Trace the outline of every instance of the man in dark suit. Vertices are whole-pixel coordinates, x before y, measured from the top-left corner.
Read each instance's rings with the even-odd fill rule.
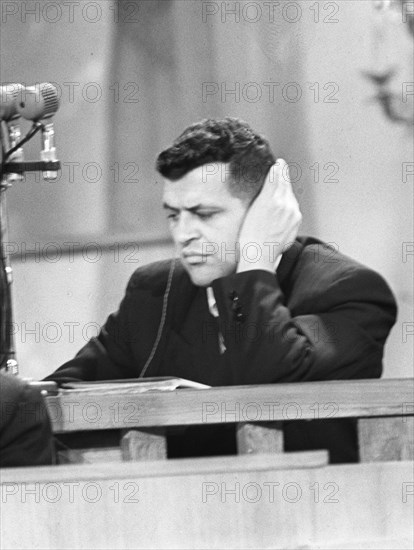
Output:
[[[91,340],[76,356],[48,378],[56,382],[171,375],[191,379],[215,386],[377,377],[381,375],[384,343],[396,317],[396,305],[388,286],[378,274],[315,239],[297,236],[301,215],[290,184],[286,162],[275,159],[266,140],[240,120],[228,118],[222,121],[206,120],[189,127],[157,160],[157,168],[166,180],[163,199],[176,249],[176,259],[142,267],[133,274],[118,312],[110,316],[97,338]],[[353,421],[289,422],[285,428],[285,450],[329,448],[333,463],[357,460],[357,445]],[[233,450],[227,430],[205,427],[204,431],[196,430],[186,440],[193,446],[196,437],[204,449],[200,454],[208,454],[214,432],[216,452],[229,452]],[[183,444],[171,443],[177,455],[191,453],[188,449],[182,453]],[[218,442],[217,433],[223,434]]]

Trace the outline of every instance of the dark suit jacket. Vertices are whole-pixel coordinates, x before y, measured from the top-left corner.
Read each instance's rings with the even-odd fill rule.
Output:
[[[13,375],[0,372],[0,467],[9,467],[54,464],[54,446],[51,428],[45,404],[39,390],[30,386],[20,379]]]
[[[109,316],[99,335],[82,348],[75,358],[65,364],[47,379],[58,381],[130,378],[139,376],[149,356],[154,354],[144,376],[178,376],[215,386],[380,377],[382,370],[383,347],[396,316],[396,305],[391,291],[381,276],[318,240],[301,236],[283,256],[275,275],[261,270],[254,270],[216,279],[212,285],[219,312],[219,323],[209,313],[205,289],[194,286],[180,263],[176,262],[169,290],[168,280],[171,261],[158,262],[140,268],[132,275],[118,312]],[[324,422],[322,431],[337,441],[338,449],[328,445],[321,447],[320,422],[289,422],[285,430],[286,449],[330,448],[333,461],[356,459],[355,431],[349,428],[350,423]],[[224,337],[226,352],[220,356],[218,344],[219,328]],[[352,448],[350,453],[341,453],[347,444],[339,441],[344,436]],[[348,427],[337,433],[338,423]],[[161,322],[163,307],[166,311],[165,320]],[[154,351],[157,334],[160,339]]]

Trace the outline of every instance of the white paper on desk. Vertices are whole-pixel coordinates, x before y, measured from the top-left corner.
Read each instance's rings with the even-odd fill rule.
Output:
[[[98,392],[102,391],[107,392],[111,391],[141,393],[151,391],[173,391],[179,388],[196,389],[206,389],[211,387],[211,386],[181,378],[171,377],[150,377],[139,379],[128,379],[110,380],[70,382],[62,384],[61,388],[66,391],[87,392]]]

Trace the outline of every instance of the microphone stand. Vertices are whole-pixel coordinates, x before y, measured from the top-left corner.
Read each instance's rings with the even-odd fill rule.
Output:
[[[1,321],[0,344],[0,367],[12,374],[17,375],[19,371],[16,358],[14,334],[13,329],[13,313],[12,306],[11,287],[13,279],[11,264],[7,248],[8,238],[8,225],[7,212],[6,191],[11,185],[5,175],[0,183],[0,251],[1,271],[0,276],[1,280],[0,285],[1,291]]]
[[[13,327],[12,288],[13,277],[8,246],[8,222],[6,192],[14,182],[23,180],[23,174],[28,171],[56,172],[60,167],[60,161],[48,160],[22,162],[22,149],[17,149],[10,157],[11,162],[2,160],[0,182],[0,294],[1,301],[0,306],[0,368],[16,376],[19,372],[19,366],[16,358],[15,341]],[[3,155],[7,154],[6,147],[10,150],[18,145],[20,141],[20,133],[17,127],[10,127],[10,136],[8,140],[1,127],[1,140]]]
[[[9,239],[6,191],[15,181],[22,181],[23,177],[20,173],[11,173],[7,174],[4,169],[7,164],[7,151],[16,148],[21,140],[21,135],[19,126],[12,121],[1,124],[1,142],[3,157],[0,184],[0,252],[1,272],[0,276],[1,300],[1,305],[0,350],[0,368],[4,368],[6,372],[17,375],[19,371],[16,355],[13,322],[12,294],[11,291],[13,276],[8,248]],[[14,161],[23,161],[23,148],[19,148],[9,157]]]

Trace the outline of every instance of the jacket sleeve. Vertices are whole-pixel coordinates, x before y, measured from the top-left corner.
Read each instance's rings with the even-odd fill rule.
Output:
[[[100,331],[97,337],[93,338],[79,351],[75,357],[64,364],[54,372],[44,379],[48,381],[54,381],[59,384],[76,381],[85,380],[83,381],[118,379],[138,376],[133,370],[134,362],[130,344],[137,335],[136,326],[131,326],[129,315],[131,296],[134,292],[135,280],[134,274],[130,280],[124,297],[117,312],[110,315]]]
[[[0,467],[11,467],[37,465],[49,465],[55,463],[55,452],[51,427],[47,409],[40,391],[13,375],[0,372]]]
[[[287,305],[276,275],[260,270],[253,270],[221,278],[212,283],[220,318],[220,326],[226,346],[226,360],[233,377],[233,384],[249,384],[380,377],[382,370],[382,361],[384,344],[396,317],[396,305],[392,293],[381,276],[368,268],[361,267],[347,270],[316,298],[306,303],[305,299],[291,311]]]

